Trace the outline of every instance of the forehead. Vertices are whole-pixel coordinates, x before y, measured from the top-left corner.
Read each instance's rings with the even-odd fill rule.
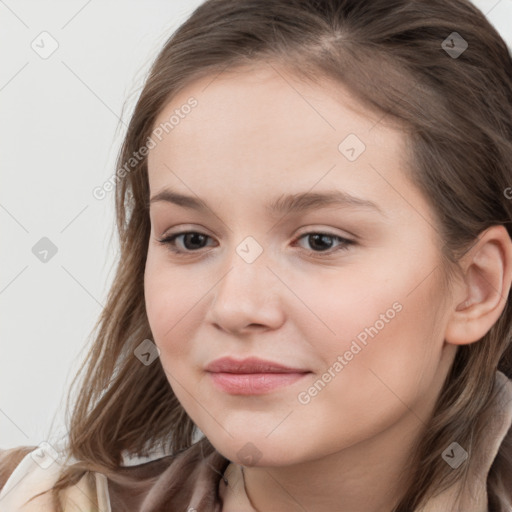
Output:
[[[197,106],[169,131],[168,135],[178,144],[182,138],[203,137],[210,127],[222,125],[222,133],[238,137],[253,135],[258,142],[262,137],[268,146],[273,141],[265,138],[265,134],[274,132],[279,135],[280,143],[288,142],[295,146],[312,137],[321,138],[327,131],[340,138],[350,130],[360,137],[368,140],[386,137],[400,138],[401,134],[396,123],[391,124],[392,119],[363,107],[360,103],[344,85],[325,78],[317,84],[305,81],[290,71],[272,64],[260,63],[207,76],[193,82],[175,95],[158,116],[154,126],[163,125],[193,97],[197,100]],[[215,132],[210,132],[209,140],[215,139]]]
[[[320,85],[306,82],[284,69],[268,64],[261,64],[250,68],[241,68],[202,78],[190,84],[173,97],[158,116],[153,128],[160,131],[160,139],[148,155],[149,180],[152,195],[168,184],[185,192],[187,182],[199,193],[260,190],[268,196],[269,188],[283,186],[289,191],[310,188],[317,182],[325,187],[343,188],[348,191],[376,194],[376,186],[383,186],[381,174],[388,175],[392,172],[394,181],[402,179],[397,173],[405,168],[404,155],[405,133],[381,114],[366,110],[342,84],[335,84],[327,80]],[[196,102],[194,108],[188,108],[192,100]]]

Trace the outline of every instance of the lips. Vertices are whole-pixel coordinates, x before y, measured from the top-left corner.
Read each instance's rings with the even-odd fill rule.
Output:
[[[213,361],[213,362],[206,366],[206,370],[210,372],[236,373],[240,374],[263,373],[306,373],[310,370],[289,367],[278,363],[253,357],[239,360],[229,357],[224,357]]]
[[[214,361],[205,368],[211,378],[213,383],[219,390],[236,395],[258,395],[268,393],[278,388],[292,384],[305,377],[311,371],[298,368],[293,368],[282,364],[253,357],[242,360],[225,357]]]

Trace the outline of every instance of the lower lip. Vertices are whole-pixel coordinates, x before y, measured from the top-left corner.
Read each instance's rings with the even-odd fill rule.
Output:
[[[309,373],[258,373],[246,374],[224,373],[213,373],[209,372],[215,386],[221,390],[230,394],[247,395],[255,395],[267,393],[273,390],[293,383],[299,380]]]

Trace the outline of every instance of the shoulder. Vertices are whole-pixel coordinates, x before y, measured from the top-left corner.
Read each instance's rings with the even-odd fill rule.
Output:
[[[58,452],[49,445],[43,444],[39,446],[24,446],[0,451],[0,473],[2,477],[0,493],[0,510],[31,512],[53,512],[52,493],[43,493],[52,488],[60,476],[63,469],[63,454]],[[63,491],[64,507],[67,503],[74,505],[69,510],[86,510],[92,503],[106,505],[106,500],[104,494],[106,478],[102,475],[94,473],[91,478],[86,475],[74,485]],[[100,507],[101,511],[109,509]],[[37,496],[40,492],[45,494]]]
[[[25,456],[36,449],[36,446],[21,446],[9,449],[0,449],[0,490],[4,487],[11,474]]]
[[[56,478],[56,464],[50,464],[51,461],[44,449],[37,446],[21,446],[7,450],[3,450],[0,454],[0,473],[2,477],[0,496],[0,504],[3,510],[21,510],[29,498],[51,486]],[[41,500],[37,502],[42,505]],[[45,501],[45,506],[49,504]]]

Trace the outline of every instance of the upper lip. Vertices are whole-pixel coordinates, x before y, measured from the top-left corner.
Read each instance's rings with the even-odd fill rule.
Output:
[[[241,373],[306,373],[310,370],[289,367],[275,362],[254,357],[247,358],[242,360],[238,360],[230,357],[224,357],[215,360],[208,364],[205,369],[210,372]]]

